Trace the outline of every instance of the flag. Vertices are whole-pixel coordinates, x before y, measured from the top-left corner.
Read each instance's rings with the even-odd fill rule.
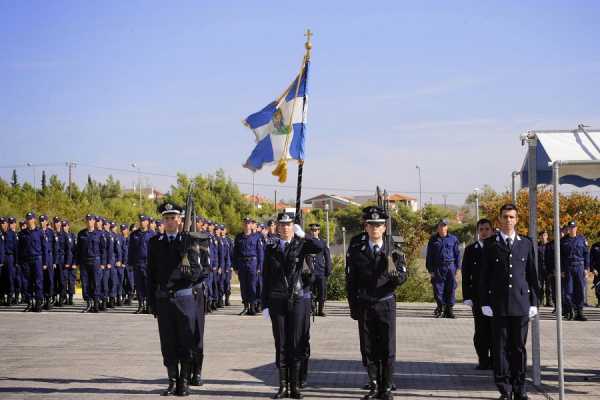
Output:
[[[278,177],[280,183],[285,182],[287,177],[287,161],[292,159],[300,161],[304,161],[304,149],[306,129],[307,101],[307,85],[309,61],[305,56],[302,70],[280,98],[270,103],[261,110],[247,117],[243,122],[248,127],[255,133],[256,146],[243,166],[253,171],[259,170],[266,164],[278,163],[272,174]]]

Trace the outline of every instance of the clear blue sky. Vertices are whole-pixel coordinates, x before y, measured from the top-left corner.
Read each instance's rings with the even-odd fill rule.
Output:
[[[0,8],[0,144],[3,165],[73,161],[127,169],[135,161],[143,170],[167,173],[210,173],[221,167],[236,181],[251,182],[251,173],[241,167],[253,146],[253,134],[241,124],[241,119],[267,104],[289,84],[301,64],[305,28],[314,30],[305,175],[305,186],[372,190],[376,184],[404,192],[418,191],[416,164],[422,167],[424,192],[468,192],[487,183],[500,190],[509,187],[511,171],[519,167],[524,154],[518,135],[529,129],[574,128],[580,121],[600,129],[600,3],[595,1],[517,1],[413,2],[317,1],[288,2],[276,1],[174,1],[1,1]],[[109,172],[82,166],[76,168],[76,180],[83,182],[88,173],[101,180]],[[277,184],[268,169],[256,174],[256,183]],[[151,177],[149,182],[162,189],[169,188],[170,178]],[[114,175],[129,187],[136,175],[118,172]],[[279,197],[294,198],[294,189],[279,188]],[[449,195],[449,203],[462,203],[466,194]],[[18,169],[22,178],[32,180],[32,169]],[[425,194],[424,200],[442,201],[441,195]],[[262,187],[256,190],[271,197],[274,188]],[[65,167],[46,169],[65,177]],[[0,176],[8,179],[12,170],[0,168]],[[306,190],[306,196],[334,190]],[[293,168],[288,185],[295,184]]]

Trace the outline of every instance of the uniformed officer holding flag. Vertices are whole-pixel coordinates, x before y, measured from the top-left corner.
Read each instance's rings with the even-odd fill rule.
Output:
[[[305,299],[305,288],[309,290],[312,279],[313,272],[304,261],[306,255],[320,253],[323,249],[323,242],[315,238],[307,238],[299,225],[294,224],[290,216],[281,212],[278,216],[278,224],[279,238],[274,237],[267,243],[263,267],[263,288],[261,302],[264,308],[263,313],[270,316],[275,345],[276,365],[279,370],[279,389],[274,398],[284,398],[289,397],[295,399],[303,398],[300,392],[300,378],[301,364],[306,358],[306,353],[309,338],[310,302]]]
[[[392,381],[396,349],[396,305],[395,290],[406,277],[405,259],[400,251],[388,248],[390,241],[384,241],[387,214],[381,207],[364,207],[363,212],[366,232],[352,238],[347,254],[346,272],[348,299],[352,318],[358,322],[370,385],[369,391],[362,399],[393,399],[392,390]]]
[[[539,286],[535,264],[533,243],[528,237],[518,235],[515,229],[518,221],[517,208],[512,204],[505,204],[500,209],[500,231],[485,240],[483,246],[483,251],[479,299],[483,314],[492,318],[492,343],[494,379],[501,394],[499,400],[524,400],[528,398],[525,385],[526,366],[527,360],[526,347],[529,319],[537,314]]]
[[[148,300],[155,316],[158,320],[158,324],[163,362],[167,369],[169,384],[167,389],[161,395],[166,396],[171,395],[186,396],[190,393],[188,388],[192,365],[203,337],[203,310],[198,309],[198,296],[203,296],[204,287],[203,282],[206,277],[208,264],[207,248],[200,245],[199,233],[193,232],[177,232],[181,221],[181,208],[171,203],[165,203],[158,208],[162,215],[165,232],[151,238],[149,244],[148,271],[149,287]]]

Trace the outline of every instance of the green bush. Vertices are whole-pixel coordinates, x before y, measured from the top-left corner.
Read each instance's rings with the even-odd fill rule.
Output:
[[[430,282],[430,278],[423,265],[424,261],[423,259],[418,259],[417,261],[408,267],[409,275],[407,281],[400,287],[396,291],[397,301],[404,302],[433,302],[434,300],[432,287]]]
[[[333,266],[331,275],[329,276],[327,288],[327,300],[344,300],[347,296],[346,289],[346,285],[344,263],[344,256],[333,256]]]

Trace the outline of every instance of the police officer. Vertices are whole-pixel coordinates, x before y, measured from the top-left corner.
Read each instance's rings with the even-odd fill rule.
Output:
[[[540,304],[544,304],[544,297],[545,299],[545,307],[553,307],[552,288],[552,278],[547,275],[550,273],[546,257],[547,255],[547,248],[549,244],[549,233],[545,230],[539,234],[538,249],[538,267],[540,282]]]
[[[122,284],[123,305],[131,305],[132,298],[135,287],[134,269],[130,262],[129,253],[130,227],[126,224],[121,224],[120,228],[122,236],[122,262],[124,266],[124,271],[123,269],[124,276]]]
[[[600,241],[593,244],[590,250],[590,265],[591,271],[594,276],[593,281],[597,303],[596,307],[600,307]]]
[[[331,272],[332,266],[330,252],[325,242],[320,237],[320,224],[314,223],[309,225],[311,236],[321,241],[324,248],[323,252],[316,255],[311,255],[307,257],[307,262],[311,264],[314,271],[314,280],[312,293],[313,293],[316,305],[314,308],[316,315],[324,317],[326,315],[324,311],[324,306],[327,295],[327,280]]]
[[[25,311],[41,312],[44,299],[44,271],[48,266],[47,262],[48,252],[46,247],[48,243],[44,234],[36,225],[36,215],[32,212],[28,212],[25,217],[27,227],[20,232],[18,252],[19,262],[23,269],[24,282],[26,290],[26,298],[28,305]]]
[[[387,215],[382,208],[371,206],[363,209],[363,217],[366,232],[352,238],[347,252],[346,267],[346,283],[351,316],[359,324],[359,339],[362,338],[365,361],[370,384],[369,391],[363,399],[393,399],[392,386],[396,347],[396,307],[395,290],[403,281],[406,269],[404,258],[399,249],[389,249],[384,241],[385,225]]]
[[[123,275],[122,252],[122,247],[121,236],[117,231],[117,225],[114,221],[110,221],[110,234],[112,239],[113,253],[114,254],[113,258],[114,264],[110,270],[109,287],[109,301],[108,305],[110,309],[121,305],[120,295],[122,288]]]
[[[53,295],[53,303],[58,307],[62,307],[66,302],[66,298],[63,294],[65,285],[63,278],[63,274],[65,261],[65,236],[63,230],[61,217],[55,216],[53,219],[53,235],[52,239],[53,257],[55,266],[54,275],[55,288]],[[55,299],[56,295],[58,295],[58,300]]]
[[[279,371],[279,388],[274,398],[283,398],[288,397],[296,399],[304,398],[300,392],[300,374],[302,361],[306,359],[306,351],[308,344],[308,329],[306,325],[307,317],[310,313],[310,301],[306,302],[303,287],[309,288],[312,280],[312,270],[304,262],[306,255],[322,252],[323,248],[322,242],[314,238],[306,238],[300,226],[296,224],[292,225],[293,221],[287,213],[279,213],[278,221],[279,238],[270,241],[265,250],[263,274],[263,289],[261,302],[270,316],[275,345],[276,365]],[[289,394],[287,387],[289,382]]]
[[[75,258],[76,248],[76,236],[70,230],[70,225],[68,220],[63,220],[62,224],[64,236],[64,263],[63,276],[62,280],[64,284],[61,296],[66,297],[66,304],[73,305],[73,299],[76,289],[76,262]]]
[[[587,317],[583,314],[583,309],[585,301],[584,297],[586,281],[586,272],[589,271],[590,259],[587,241],[584,236],[577,234],[577,225],[576,221],[570,221],[567,226],[568,228],[568,234],[561,239],[561,273],[563,280],[565,307],[565,312],[568,319],[574,319],[580,321],[587,321]]]
[[[99,303],[101,295],[102,271],[100,267],[101,259],[101,248],[100,241],[101,233],[96,230],[96,217],[92,214],[87,214],[85,218],[87,227],[79,231],[77,235],[75,250],[75,269],[79,268],[83,299],[86,303],[83,313],[92,312],[96,313],[99,309]]]
[[[54,258],[54,231],[48,227],[48,217],[45,215],[40,215],[39,218],[40,228],[44,236],[46,243],[46,252],[47,266],[43,268],[44,282],[43,284],[44,288],[44,303],[43,308],[47,310],[52,310],[52,298],[54,295],[55,279],[55,274],[56,264]]]
[[[17,270],[17,281],[19,282],[20,290],[20,296],[21,298],[19,304],[28,304],[28,280],[25,274],[25,267],[21,265],[20,261],[21,257],[18,253],[16,262]],[[17,240],[19,244],[17,246],[17,251],[19,251],[20,245],[20,239],[27,229],[27,223],[25,219],[19,221],[19,230],[17,233]]]
[[[154,236],[154,232],[149,229],[150,221],[150,217],[142,214],[139,217],[140,228],[131,233],[129,241],[128,263],[132,265],[134,270],[135,287],[137,292],[139,305],[136,314],[145,314],[149,313],[147,301],[147,273],[148,251],[148,243],[151,237]]]
[[[16,221],[14,217],[8,217],[2,224],[2,234],[4,238],[4,260],[3,275],[4,275],[0,281],[4,281],[5,286],[6,302],[7,306],[18,304],[18,299],[20,287],[20,277],[17,272],[18,246],[18,238],[15,229],[15,225]]]
[[[551,297],[554,308],[556,303],[555,273],[555,265],[554,242],[552,238],[546,246],[545,250],[544,261],[546,265],[546,276],[550,284]],[[563,238],[566,233],[566,225],[560,229],[560,237]],[[557,311],[555,307],[552,312],[553,314]]]
[[[476,369],[483,370],[491,369],[492,361],[491,345],[492,339],[491,327],[492,323],[491,318],[482,314],[481,307],[482,305],[479,297],[481,272],[483,265],[482,259],[483,255],[483,242],[493,234],[492,222],[487,219],[482,219],[477,222],[478,240],[466,247],[462,262],[462,287],[464,303],[472,308],[474,320],[474,335],[473,339],[474,345],[478,359],[478,364]]]
[[[6,220],[4,217],[0,217],[0,305],[5,305],[7,301],[5,303],[5,294],[6,290],[5,275],[6,275],[4,271],[5,269],[4,265],[5,261],[5,230]]]
[[[234,248],[234,243],[232,239],[227,235],[227,227],[223,224],[222,235],[224,241],[225,255],[225,265],[223,283],[223,290],[225,298],[224,306],[230,306],[231,285],[231,281],[233,272],[233,265],[232,261]]]
[[[430,275],[435,299],[437,303],[437,307],[434,312],[434,317],[454,318],[453,307],[455,303],[456,275],[459,268],[459,260],[460,256],[459,247],[459,242],[456,236],[448,233],[448,219],[441,219],[437,225],[437,231],[430,239],[427,248],[426,263],[426,267]]]
[[[534,245],[528,237],[517,235],[516,228],[518,221],[517,207],[512,204],[505,204],[500,209],[499,215],[500,231],[484,241],[483,252],[483,264],[480,289],[480,300],[483,314],[492,318],[492,342],[494,379],[503,400],[520,400],[527,399],[525,380],[527,358],[526,347],[529,319],[537,314],[539,283],[535,266]]]
[[[148,261],[148,299],[150,307],[158,321],[159,332],[163,362],[167,370],[169,385],[162,395],[172,395],[187,396],[189,392],[189,380],[192,370],[192,362],[196,356],[203,337],[203,308],[198,307],[198,296],[203,297],[203,282],[208,259],[206,251],[194,250],[195,246],[189,245],[185,235],[190,233],[178,233],[177,229],[181,221],[181,208],[171,203],[165,203],[158,208],[163,217],[165,233],[156,235],[149,240]]]
[[[264,250],[262,244],[261,236],[252,232],[254,220],[248,217],[243,219],[244,225],[244,231],[236,236],[234,247],[234,266],[237,267],[240,284],[241,294],[244,308],[240,315],[256,315],[256,305],[257,299],[256,295],[257,281],[258,277],[256,272],[262,267]]]

